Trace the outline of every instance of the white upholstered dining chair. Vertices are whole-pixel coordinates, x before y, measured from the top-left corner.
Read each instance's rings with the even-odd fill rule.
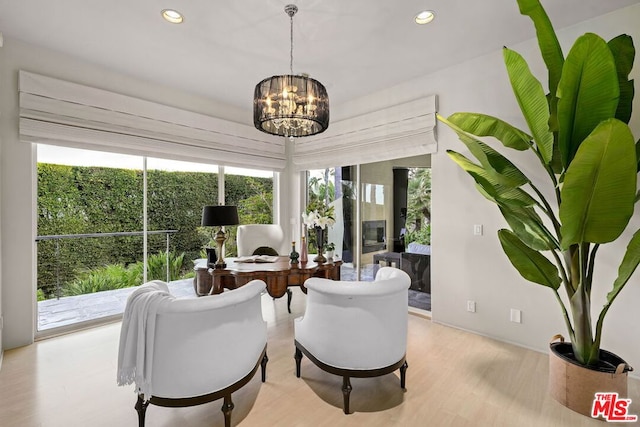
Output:
[[[306,356],[321,369],[343,377],[344,414],[349,414],[349,399],[351,390],[350,377],[361,378],[384,375],[400,368],[400,385],[404,390],[407,365],[406,360],[409,276],[401,270],[391,267],[381,267],[373,282],[339,281],[310,277],[305,283],[307,290],[306,310],[303,317],[294,320],[294,333],[296,376],[300,378],[302,356]]]
[[[263,383],[266,378],[266,354],[267,332],[266,323],[262,317],[261,296],[266,287],[264,281],[254,280],[239,288],[216,295],[193,298],[175,299],[169,292],[165,282],[155,281],[140,286],[130,295],[125,310],[121,332],[118,362],[118,385],[135,384],[138,395],[136,406],[140,427],[144,426],[146,409],[149,404],[168,407],[192,406],[223,399],[222,409],[226,427],[230,427],[233,405],[231,394],[249,382],[261,366]]]

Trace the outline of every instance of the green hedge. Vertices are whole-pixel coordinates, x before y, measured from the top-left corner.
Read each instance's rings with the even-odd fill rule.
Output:
[[[96,167],[68,166],[38,163],[38,236],[143,231],[143,173],[137,170]],[[183,275],[192,269],[191,260],[201,257],[201,251],[211,237],[211,230],[200,227],[202,206],[217,203],[218,197],[217,173],[173,172],[149,169],[147,176],[148,230],[178,230],[170,238],[170,251],[184,253],[181,269]],[[46,297],[56,296],[58,290],[74,281],[83,272],[118,264],[125,268],[142,260],[142,236],[47,240],[38,242],[38,287]],[[238,204],[241,223],[272,223],[272,202],[273,186],[272,179],[230,175],[225,176],[226,204]],[[166,235],[149,235],[148,252],[152,255],[166,250]],[[232,228],[227,251],[231,255],[235,253],[235,234]]]

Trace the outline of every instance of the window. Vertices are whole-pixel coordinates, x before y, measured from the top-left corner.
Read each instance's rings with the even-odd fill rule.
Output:
[[[238,204],[241,222],[273,223],[274,174],[270,172],[233,168],[224,169],[214,165],[42,145],[38,145],[38,207],[37,250],[38,330],[43,331],[121,314],[132,287],[154,279],[180,284],[192,293],[193,260],[205,257],[204,249],[211,237],[211,231],[201,228],[202,207],[226,199],[226,204]],[[235,252],[235,232],[226,248],[231,256]],[[219,189],[220,177],[224,185]],[[219,194],[223,187],[226,193]]]

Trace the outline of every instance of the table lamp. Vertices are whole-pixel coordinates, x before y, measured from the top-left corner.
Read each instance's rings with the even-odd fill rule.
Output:
[[[222,227],[232,225],[238,225],[239,223],[238,215],[236,206],[219,206],[204,206],[202,213],[202,226],[218,226],[220,227],[216,235],[215,240],[217,244],[217,260],[215,264],[215,268],[227,268],[223,258],[223,244],[228,239]]]

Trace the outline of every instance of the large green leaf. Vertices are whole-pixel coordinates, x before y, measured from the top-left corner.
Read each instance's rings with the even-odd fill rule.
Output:
[[[503,143],[507,147],[522,151],[531,148],[531,143],[532,137],[526,133],[499,119],[491,116],[478,113],[459,112],[453,114],[446,119],[466,132],[478,136],[490,136],[494,137]]]
[[[453,160],[465,171],[473,178],[480,188],[484,191],[483,195],[494,202],[497,195],[494,185],[490,180],[492,179],[483,167],[472,162],[468,158],[461,154],[452,150],[446,150],[449,157]]]
[[[628,124],[631,117],[634,92],[634,85],[633,80],[629,80],[628,77],[632,69],[635,56],[635,50],[632,38],[626,34],[622,34],[609,41],[608,45],[614,57],[616,65],[620,91],[620,97],[615,117]]]
[[[558,247],[559,243],[555,242],[554,239],[544,225],[542,221],[533,208],[529,207],[521,207],[500,205],[500,210],[513,231],[521,241],[531,248],[537,250],[547,250]]]
[[[607,301],[599,315],[596,327],[596,333],[595,342],[598,347],[601,341],[603,323],[606,315],[613,302],[627,283],[637,268],[640,262],[640,230],[637,230],[628,244],[627,249],[618,270],[618,275],[614,282],[612,289],[606,296]]]
[[[485,170],[482,166],[474,163],[463,155],[452,150],[447,150],[447,154],[464,170],[473,178],[477,185],[478,190],[484,197],[493,202],[500,205],[506,205],[519,207],[523,207],[535,205],[536,201],[527,193],[521,189],[501,185],[494,172]]]
[[[557,99],[556,95],[557,87],[561,77],[564,60],[564,56],[561,47],[549,18],[539,0],[518,0],[518,4],[520,9],[520,13],[531,18],[536,29],[537,38],[542,57],[548,69],[549,95],[548,101],[550,112],[550,119],[549,126],[552,131],[557,130]]]
[[[640,262],[640,230],[637,230],[628,244],[626,252],[620,265],[618,271],[618,276],[614,282],[612,290],[607,295],[607,301],[609,305],[612,302],[626,284],[637,268]]]
[[[559,124],[558,141],[564,168],[568,167],[582,142],[593,130],[602,121],[615,116],[619,97],[619,88],[615,60],[606,42],[600,37],[590,32],[578,38],[565,60],[562,76],[558,88],[558,118]]]
[[[553,135],[549,129],[549,117],[550,119],[549,106],[543,88],[539,81],[534,77],[525,60],[518,53],[507,48],[503,48],[503,54],[505,63],[511,84],[513,90],[521,110],[532,134],[537,147],[545,163],[549,164],[552,158],[553,148]]]
[[[497,194],[496,193],[495,199],[498,204],[503,205],[513,206],[520,207],[526,207],[533,206],[537,204],[535,200],[525,191],[520,188],[515,188],[499,187],[495,189]]]
[[[636,182],[637,167],[633,137],[628,126],[617,119],[609,119],[600,124],[582,143],[566,173],[561,193],[562,202],[559,211],[561,223],[562,247],[567,249],[571,244],[584,242],[603,243],[613,241],[622,233],[633,213]]]
[[[458,137],[478,160],[487,173],[491,175],[491,180],[494,185],[500,185],[508,187],[519,187],[529,182],[528,178],[514,165],[505,157],[495,150],[476,138],[445,118],[438,116],[439,120],[446,124],[457,133]]]
[[[539,252],[530,248],[524,243],[512,232],[506,229],[502,229],[498,231],[498,236],[504,251],[513,265],[524,278],[532,282],[557,290],[562,282],[555,265]]]

